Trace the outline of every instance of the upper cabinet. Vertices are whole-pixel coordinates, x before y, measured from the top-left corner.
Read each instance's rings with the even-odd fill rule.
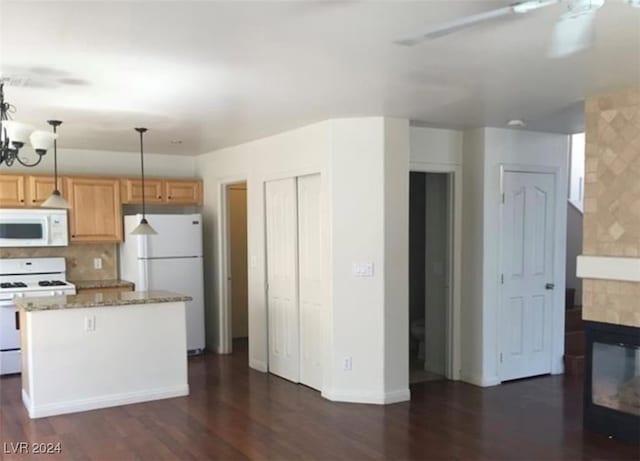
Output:
[[[161,179],[151,178],[145,178],[145,200],[147,204],[202,205],[202,181],[196,180]],[[142,188],[141,179],[136,179],[127,178],[121,180],[122,204],[142,204]]]
[[[140,179],[135,179],[127,178],[121,180],[121,188],[122,204],[142,204],[142,183]],[[159,179],[152,179],[145,179],[144,190],[144,197],[147,204],[160,204],[165,203],[165,197],[163,194],[163,180]]]
[[[123,225],[120,195],[120,181],[116,178],[82,177],[65,177],[65,188],[67,192],[67,199],[71,207],[69,214],[70,241],[89,243],[116,242],[122,241],[123,233]]]
[[[201,181],[193,180],[180,180],[168,179],[164,181],[164,193],[166,197],[166,202],[171,204],[182,205],[202,205],[202,185]]]
[[[25,177],[21,175],[12,175],[0,174],[0,207],[25,207]]]
[[[51,194],[54,189],[54,176],[43,176],[33,175],[26,177],[26,198],[27,206],[40,206]],[[63,178],[58,177],[58,188],[62,195],[66,197]]]

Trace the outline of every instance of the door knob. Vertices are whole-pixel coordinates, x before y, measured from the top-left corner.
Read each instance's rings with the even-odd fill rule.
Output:
[[[548,290],[553,290],[555,287],[556,286],[552,283],[548,283],[545,285],[545,289]]]

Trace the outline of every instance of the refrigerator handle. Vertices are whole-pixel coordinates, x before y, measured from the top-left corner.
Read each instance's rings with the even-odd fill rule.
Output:
[[[140,285],[139,287],[135,287],[136,291],[149,291],[148,276],[148,261],[144,259],[138,259],[138,267],[139,276],[138,278]]]
[[[139,246],[140,252],[139,257],[142,258],[147,258],[148,256],[148,236],[144,235],[138,235],[137,237],[139,242]]]

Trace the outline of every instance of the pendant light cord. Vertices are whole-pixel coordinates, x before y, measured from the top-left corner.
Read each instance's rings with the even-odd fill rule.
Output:
[[[58,184],[58,179],[57,158],[57,139],[54,139],[54,189],[55,191],[59,191]],[[57,132],[57,126],[55,125],[54,124],[53,129],[54,134],[58,133]]]
[[[143,219],[146,219],[146,211],[145,188],[145,181],[144,166],[143,143],[143,131],[140,131],[140,150],[141,172],[142,198],[142,203]]]

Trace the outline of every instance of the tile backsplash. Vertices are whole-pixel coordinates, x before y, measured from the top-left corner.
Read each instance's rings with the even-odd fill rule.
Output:
[[[63,247],[21,248],[0,248],[0,258],[60,257],[65,257],[66,261],[67,277],[70,281],[85,280],[99,280],[116,279],[118,275],[117,244],[77,244]],[[94,258],[102,258],[102,269],[94,270]]]

